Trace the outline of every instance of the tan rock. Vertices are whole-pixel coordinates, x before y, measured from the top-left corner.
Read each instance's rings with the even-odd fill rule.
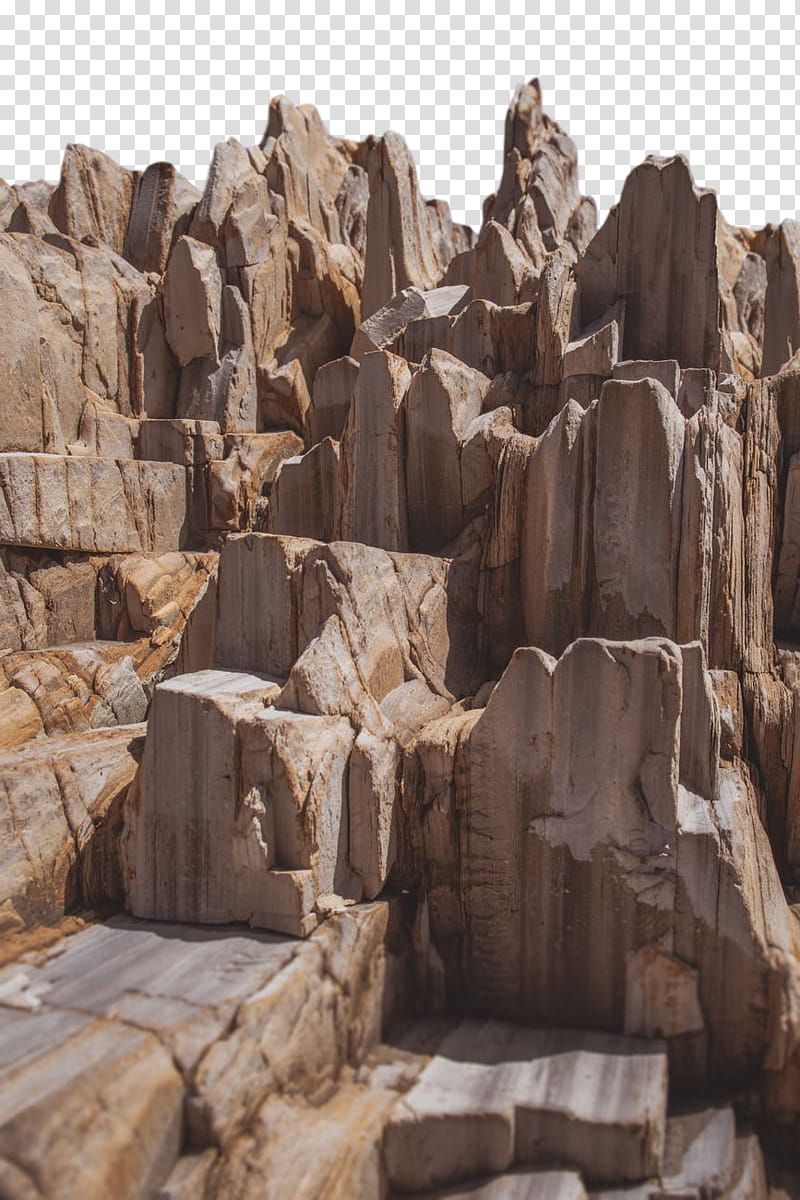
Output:
[[[119,898],[119,867],[116,844],[103,828],[112,828],[141,756],[145,729],[142,724],[111,730],[69,735],[40,741],[26,747],[0,752],[0,822],[2,826],[2,921],[8,933],[21,927],[54,922],[74,907],[103,900],[102,890],[85,883],[103,879],[108,887],[106,898]]]
[[[260,146],[266,155],[265,173],[271,192],[281,200],[280,213],[287,221],[298,218],[306,221],[329,242],[341,242],[341,226],[337,203],[349,165],[346,147],[328,135],[316,109],[311,105],[294,106],[284,95],[271,99],[268,123]]]
[[[584,1200],[587,1194],[579,1174],[571,1171],[549,1170],[520,1170],[504,1172],[479,1185],[466,1184],[464,1189],[449,1187],[445,1190],[426,1194],[427,1200],[495,1200]]]
[[[2,720],[2,734],[0,734],[0,750],[12,750],[44,734],[44,729],[39,708],[29,694],[22,688],[10,687],[0,688],[0,716]]]
[[[180,416],[217,421],[224,432],[255,432],[258,426],[258,406],[256,370],[249,312],[237,288],[226,285],[222,290],[220,363],[207,362],[211,371],[204,380],[202,368],[197,379],[192,379],[188,388],[182,388],[178,404]]]
[[[562,244],[574,224],[586,225],[592,234],[596,223],[596,211],[587,213],[578,189],[577,152],[573,142],[550,117],[543,113],[541,91],[538,78],[517,88],[506,115],[503,174],[497,193],[485,216],[506,226],[535,260]]]
[[[392,925],[397,916],[396,908],[383,901],[335,912],[301,946],[294,945],[290,963],[242,1002],[228,1035],[210,1046],[193,1075],[195,1094],[189,1109],[189,1126],[204,1142],[231,1144],[232,1136],[243,1130],[245,1115],[269,1098],[324,1095],[348,1063],[361,1064],[380,1038],[386,989],[391,988],[403,961],[391,944]],[[389,996],[389,1016],[396,1009]],[[266,1144],[257,1134],[256,1139],[263,1150]]]
[[[765,384],[756,384],[748,389],[744,438],[744,469],[743,504],[745,527],[744,563],[745,627],[743,641],[745,670],[761,673],[770,670],[772,660],[773,616],[773,599],[771,583],[776,497],[779,493],[775,463],[783,426],[778,421],[779,400]]]
[[[339,442],[342,436],[349,411],[358,371],[358,364],[351,356],[345,356],[326,363],[317,370],[314,379],[311,411],[309,415],[309,437],[312,445],[322,441],[327,436]]]
[[[216,671],[187,676],[157,689],[136,801],[130,810],[124,844],[127,906],[137,916],[216,923],[239,922],[305,937],[328,908],[361,898],[362,887],[347,854],[349,819],[347,769],[354,734],[346,720],[279,712],[268,706],[278,695],[278,686],[265,678]],[[199,740],[190,752],[198,771],[190,777],[172,753],[175,737],[186,729]],[[212,852],[216,871],[205,871],[201,890],[187,891],[186,884]],[[211,745],[206,738],[209,712],[217,730]],[[163,804],[165,786],[173,792],[169,807]],[[168,778],[170,759],[177,770]]]
[[[277,679],[286,679],[299,653],[298,630],[299,615],[298,611],[302,563],[318,543],[305,539],[256,534],[230,535],[222,548],[219,590],[216,662],[219,667],[236,670],[262,672]]]
[[[785,220],[766,241],[765,252],[767,281],[764,320],[764,340],[763,375],[776,374],[793,356],[800,347],[800,292],[798,288],[798,269],[800,265],[800,227],[795,220]]]
[[[34,454],[0,454],[0,542],[11,545],[35,546],[95,552],[140,551],[178,549],[191,536],[186,528],[186,474],[183,468],[172,464]]]
[[[713,670],[709,672],[720,717],[720,728],[721,734],[720,753],[721,759],[730,760],[743,755],[744,718],[741,688],[738,676],[734,671]]]
[[[613,378],[631,381],[641,380],[649,378],[654,379],[661,383],[677,403],[679,391],[681,371],[678,362],[674,360],[653,361],[633,360],[624,360],[616,363],[613,367]]]
[[[416,171],[406,144],[400,136],[391,132],[368,142],[365,163],[369,178],[369,202],[367,212],[364,289],[362,299],[363,316],[367,319],[399,292],[411,285],[430,290],[436,286],[456,252],[468,248],[457,244],[458,235],[449,219],[449,211],[443,212],[440,226],[435,210],[424,202],[419,192]]]
[[[193,466],[221,459],[224,455],[224,445],[218,422],[183,419],[164,420],[149,419],[142,422],[137,441],[137,457],[145,461],[171,462],[187,466]]]
[[[265,177],[258,175],[246,174],[236,188],[224,226],[224,257],[228,267],[250,267],[262,262],[268,252],[272,230],[277,220],[271,213],[268,187]]]
[[[748,1060],[762,1065],[792,1053],[797,981],[793,931],[763,830],[754,814],[754,799],[744,774],[728,767],[717,776],[718,719],[699,647],[679,649],[651,638],[628,646],[589,640],[576,641],[557,663],[539,650],[520,649],[477,720],[462,718],[464,730],[448,752],[422,757],[456,790],[452,806],[459,814],[455,845],[445,823],[446,806],[425,845],[431,881],[440,890],[430,932],[434,944],[461,937],[461,952],[447,954],[453,985],[464,988],[472,1003],[509,1017],[621,1028],[613,1022],[630,1019],[632,1028],[669,1037],[674,1070],[684,1076],[730,1070]],[[578,881],[582,871],[602,878],[618,918],[602,935],[593,925],[593,887]],[[499,748],[516,720],[528,731],[531,756],[505,755]],[[750,981],[734,1010],[725,972]],[[444,903],[453,856],[459,863],[455,897]],[[433,775],[422,794],[443,794]],[[526,871],[537,880],[535,893],[526,891]],[[571,729],[586,749],[569,743]],[[556,893],[542,880],[560,880]],[[664,1016],[664,995],[675,997]],[[659,715],[653,722],[646,713],[650,704]],[[589,744],[605,757],[601,768]]]
[[[515,433],[512,410],[506,407],[498,407],[477,417],[467,426],[462,443],[460,457],[462,502],[464,517],[467,521],[484,512],[493,499],[500,458],[505,444]]]
[[[270,495],[266,526],[268,532],[312,538],[321,541],[330,541],[334,535],[338,500],[339,462],[339,443],[327,437],[303,455],[284,459],[278,469]]]
[[[14,1164],[28,1165],[12,1138],[37,1146],[37,1178],[48,1178],[48,1190],[58,1196],[58,1171],[98,1194],[189,1196],[217,1169],[217,1187],[232,1185],[243,1167],[252,1180],[261,1177],[264,1151],[272,1160],[268,1186],[278,1188],[293,1169],[286,1161],[286,1146],[269,1113],[285,1107],[311,1121],[321,1091],[338,1085],[331,1111],[342,1119],[354,1090],[363,1099],[355,1113],[374,1112],[364,1151],[378,1147],[382,1125],[397,1094],[392,1088],[350,1084],[354,1072],[376,1047],[383,1014],[392,1017],[383,995],[402,969],[404,952],[391,945],[398,908],[385,902],[333,914],[319,932],[301,946],[286,939],[223,928],[187,935],[186,926],[141,922],[119,916],[57,941],[0,971],[0,1021],[4,1094],[26,1085],[24,1128],[15,1117],[3,1144],[0,1177],[7,1188],[20,1186],[25,1177]],[[129,1141],[140,1127],[147,1135],[146,1145],[133,1150],[106,1145],[123,1183],[97,1181],[97,1174],[110,1170],[100,1147],[88,1166],[67,1162],[57,1120],[72,1132],[76,1093],[86,1119],[108,1139],[117,1122],[130,1121]],[[180,1085],[174,1122],[160,1099],[164,1076],[160,1065],[171,1058]],[[344,1149],[357,1179],[359,1154],[335,1137],[329,1109],[326,1153],[331,1171]],[[119,1087],[107,1087],[107,1076],[98,1070],[97,1029],[106,1030],[104,1046],[119,1075]],[[144,1048],[160,1044],[163,1055],[128,1056],[130,1032]],[[153,1128],[140,1110],[141,1100],[124,1095],[127,1087],[137,1088],[153,1110]],[[142,1087],[129,1059],[151,1073]],[[376,1160],[369,1178],[380,1188],[383,1175]],[[404,1054],[399,1067],[413,1074],[413,1056]],[[202,1148],[189,1151],[188,1137]]]
[[[550,425],[536,445],[527,463],[524,495],[525,513],[519,550],[519,566],[525,636],[529,643],[552,653],[560,653],[584,628],[582,617],[589,550],[585,513],[589,503],[585,479],[590,439],[589,428],[578,405],[571,401]]]
[[[156,690],[144,762],[136,796],[128,810],[123,846],[126,902],[133,915],[214,923],[248,919],[253,910],[248,893],[247,855],[250,844],[259,855],[258,816],[242,809],[241,832],[236,831],[239,787],[237,724],[247,713],[259,711],[279,689],[266,678],[230,673],[202,672],[162,685]],[[238,842],[242,854],[230,862],[219,857],[219,870],[214,878],[197,874],[198,855],[227,844],[229,855]],[[179,761],[171,751],[179,728],[192,740],[187,762]],[[169,806],[157,803],[161,788],[167,788],[172,796]],[[209,738],[208,723],[214,726],[214,736]],[[249,815],[256,819],[251,831]]]
[[[695,188],[687,161],[680,155],[670,158],[650,157],[628,176],[619,202],[586,250],[577,267],[582,324],[595,319],[618,298],[626,297],[626,319],[621,355],[626,359],[677,359],[683,367],[717,367],[719,362],[718,285],[716,242],[717,208],[713,192]]]
[[[360,541],[389,550],[405,550],[408,544],[408,525],[405,472],[405,448],[403,403],[411,378],[407,364],[400,358],[382,351],[365,355],[360,367],[341,447],[342,477],[342,506],[338,535],[344,540]]]
[[[23,261],[37,297],[41,410],[34,420],[41,420],[42,449],[64,453],[68,444],[79,441],[81,420],[87,399],[97,399],[103,407],[132,417],[142,411],[145,384],[130,346],[141,315],[153,297],[152,283],[109,249],[92,247],[55,234],[46,240],[25,235],[3,235],[3,247]]]
[[[0,318],[5,334],[0,364],[0,444],[2,450],[40,451],[44,449],[43,400],[39,355],[38,308],[36,294],[28,273],[11,245],[4,238],[0,243]]]
[[[343,347],[334,322],[326,313],[316,317],[301,315],[289,332],[285,341],[276,348],[276,356],[266,367],[259,367],[258,374],[259,417],[261,425],[268,429],[292,428],[310,442],[311,398],[316,373],[323,364],[340,355]]]
[[[329,136],[314,108],[274,99],[261,146],[218,145],[201,197],[168,163],[131,173],[84,147],[68,149],[60,183],[0,184],[0,612],[0,743],[9,781],[0,917],[10,934],[0,950],[0,1024],[37,1017],[11,1044],[15,1103],[0,1123],[0,1192],[86,1195],[370,1197],[408,1186],[498,1194],[766,1196],[759,1140],[734,1127],[729,1100],[769,1126],[769,1145],[790,1144],[800,1111],[800,938],[792,902],[800,876],[800,700],[797,499],[800,397],[794,222],[757,231],[728,224],[680,157],[649,159],[633,172],[599,233],[594,202],[579,194],[576,146],[547,114],[536,80],[517,90],[508,113],[500,187],[485,203],[480,234],[454,224],[445,203],[422,200],[408,148],[394,133],[358,142]],[[130,789],[100,753],[143,720],[154,695],[143,762]],[[609,1037],[664,1042],[632,1083]],[[553,1025],[572,1029],[552,1072],[530,1039]],[[156,924],[118,917],[65,941],[90,915],[124,903]],[[456,1012],[513,1024],[485,1032],[454,1033]],[[641,1116],[644,1093],[665,1094],[667,1061],[672,1111]],[[115,1039],[142,1038],[112,1081]],[[100,1030],[108,1040],[79,1063],[73,1043]],[[401,1014],[413,1022],[377,1047],[382,1024]],[[454,1058],[437,1049],[449,1035],[470,1044]],[[674,1099],[690,1092],[716,1103],[684,1110]],[[247,936],[223,928],[231,920],[268,931]],[[580,1049],[593,1029],[607,1049]]]
[[[625,636],[632,616],[641,635],[668,633],[676,628],[676,580],[678,563],[684,442],[684,420],[668,393],[657,383],[647,380],[637,383],[609,380],[603,387],[596,411],[596,470],[592,546],[595,586],[591,619],[593,632],[611,637]],[[650,566],[646,573],[632,567],[638,547],[646,547]],[[643,453],[649,456],[647,462],[636,460]]]
[[[575,302],[576,294],[574,253],[568,248],[556,252],[549,257],[542,275],[536,308],[536,356],[533,368],[534,383],[544,386],[559,384],[562,377],[564,356],[575,332],[576,319]]]
[[[383,349],[389,350],[410,324],[418,320],[434,320],[444,317],[457,315],[472,299],[471,289],[465,285],[456,284],[425,291],[414,285],[404,288],[359,326],[352,344],[351,356],[359,362],[365,353]]]
[[[445,352],[432,350],[423,360],[410,382],[405,400],[406,468],[409,542],[412,549],[426,552],[438,550],[457,536],[465,522],[461,475],[461,449],[471,422],[481,414],[482,401],[490,381]]]
[[[618,302],[608,313],[604,314],[591,326],[582,331],[579,337],[567,345],[564,355],[562,370],[562,378],[584,375],[607,378],[613,374],[618,378],[630,378],[631,376],[617,372],[621,333],[624,329],[624,303]]]
[[[49,208],[55,185],[43,180],[25,182],[12,186],[3,183],[0,189],[0,209],[2,213],[0,220],[0,226],[10,232],[23,232],[41,235],[57,232],[49,213]]]
[[[0,686],[25,692],[39,711],[42,732],[50,735],[140,722],[145,718],[148,699],[126,646],[116,643],[90,642],[60,649],[9,652],[0,659]]]
[[[224,439],[226,458],[209,463],[207,476],[208,498],[208,525],[210,529],[237,530],[250,527],[261,519],[260,510],[262,499],[268,495],[282,462],[297,455],[302,448],[302,443],[295,433],[285,431],[280,433],[244,434],[227,434]]]
[[[128,417],[107,408],[104,403],[90,397],[85,404],[81,415],[78,436],[79,440],[68,445],[67,452],[72,456],[91,455],[98,457],[121,459],[134,457],[141,422],[135,418]]]
[[[171,419],[175,417],[181,372],[179,365],[170,348],[166,337],[163,299],[163,295],[157,295],[142,306],[135,338],[135,360],[138,377],[138,410],[140,415],[155,419]]]
[[[94,240],[94,244],[102,243],[121,256],[124,252],[125,238],[132,202],[138,179],[138,173],[124,169],[103,153],[81,145],[71,144],[65,148],[60,181],[50,201],[50,214],[58,229],[69,237],[81,241],[87,238]]]
[[[82,555],[8,549],[4,553],[9,569],[9,585],[15,585],[26,612],[26,618],[18,618],[25,624],[17,624],[17,633],[2,637],[2,645],[7,649],[34,649],[74,642],[90,641],[99,636],[95,609],[99,561]],[[19,600],[10,599],[9,617],[13,618]]]
[[[331,245],[308,223],[296,218],[289,224],[290,248],[292,255],[292,290],[293,304],[297,313],[318,317],[325,314],[331,319],[341,342],[340,352],[347,352],[361,319],[360,284],[361,265],[357,255],[341,244]]]
[[[165,632],[177,635],[212,576],[216,574],[217,558],[215,554],[191,554],[173,552],[160,555],[130,555],[112,556],[102,568],[99,581],[101,593],[99,626],[104,635],[125,640],[133,632],[157,637]]]
[[[336,201],[336,207],[339,214],[341,233],[344,243],[351,245],[363,259],[366,242],[366,224],[369,195],[368,177],[366,171],[359,165],[351,163],[346,170]]]
[[[184,236],[179,239],[171,253],[163,281],[166,337],[179,363],[184,367],[194,358],[216,358],[221,320],[221,305],[222,287],[216,259],[213,250],[192,238]]]
[[[47,620],[44,598],[27,580],[24,573],[13,569],[13,562],[6,563],[3,556],[0,560],[0,632],[1,644],[7,649],[23,649],[45,644],[47,639]]]
[[[666,1103],[666,1059],[662,1046],[597,1035],[519,1029],[494,1021],[466,1021],[443,1038],[437,1053],[411,1090],[396,1105],[384,1135],[384,1154],[390,1180],[404,1190],[420,1191],[435,1184],[450,1183],[508,1169],[514,1162],[558,1162],[578,1166],[596,1181],[637,1180],[659,1171],[662,1157]]]
[[[256,174],[247,151],[236,139],[230,138],[226,142],[215,145],[203,194],[193,214],[189,232],[191,238],[215,247],[221,240],[224,225],[233,205],[238,189]]]
[[[191,215],[200,198],[200,193],[170,163],[153,163],[135,181],[124,245],[124,255],[139,271],[164,273],[172,243],[187,231]]]
[[[379,736],[387,732],[385,720],[377,708],[395,688],[413,679],[423,682],[429,691],[451,702],[472,693],[481,664],[476,650],[474,613],[458,604],[459,589],[475,583],[466,564],[420,555],[391,554],[356,544],[338,542],[319,547],[297,542],[303,556],[301,592],[292,588],[292,602],[297,605],[298,646],[279,707],[312,713],[346,715]]]
[[[508,372],[527,376],[536,352],[536,336],[549,337],[547,331],[538,336],[539,308],[531,302],[502,308],[487,300],[474,300],[452,318],[448,314],[412,321],[398,338],[396,349],[409,363],[417,363],[433,348],[443,349],[490,378]],[[558,367],[555,377],[560,378],[560,365],[564,347],[569,339],[569,330],[565,326],[563,340],[553,352],[557,355]],[[555,413],[551,412],[537,432],[541,432]],[[551,318],[542,316],[541,321],[552,327]],[[553,403],[558,402],[557,392]]]
[[[778,558],[775,591],[775,620],[777,629],[788,635],[800,622],[800,613],[795,615],[798,569],[800,565],[800,529],[798,525],[800,518],[800,455],[793,455],[790,461],[787,481],[785,505],[783,516],[780,553]]]
[[[677,598],[677,637],[683,642],[699,639],[705,644],[711,664],[738,668],[742,662],[745,615],[745,596],[743,591],[745,530],[743,508],[744,450],[740,436],[725,423],[720,414],[704,406],[687,422],[683,476],[682,526]]]
[[[538,270],[505,226],[491,220],[485,223],[474,248],[464,251],[452,260],[443,278],[447,285],[469,285],[475,297],[489,299],[501,305],[514,305],[536,298]],[[542,247],[541,262],[546,257]],[[534,229],[539,232],[534,219]],[[536,266],[541,265],[537,257]]]
[[[130,1200],[152,1190],[167,1174],[179,1151],[184,1089],[168,1053],[156,1038],[121,1022],[96,1020],[66,1012],[53,1014],[49,1020],[21,1014],[4,1018],[4,1056],[3,1105],[0,1111],[0,1156],[17,1168],[17,1179],[37,1179],[46,1194],[60,1199],[77,1194],[114,1195]],[[87,1148],[86,1156],[73,1154],[76,1139]]]
[[[273,360],[277,346],[287,337],[292,315],[291,275],[288,253],[288,227],[277,218],[267,224],[262,255],[258,263],[248,265],[238,271],[241,291],[250,311],[254,349],[257,366],[265,366]]]
[[[386,1188],[380,1153],[381,1130],[397,1093],[387,1088],[361,1086],[345,1081],[321,1104],[311,1105],[296,1097],[272,1096],[257,1110],[251,1127],[231,1144],[213,1174],[213,1187],[222,1193],[256,1185],[265,1199],[274,1200],[288,1193],[305,1200],[333,1200],[340,1197],[379,1196]],[[308,1132],[308,1138],[300,1148],[296,1135],[298,1123]]]
[[[716,401],[719,405],[719,400],[715,387],[716,380],[715,373],[704,368],[686,368],[680,372],[680,383],[676,397],[676,401],[684,416],[689,419],[703,406],[713,408]]]

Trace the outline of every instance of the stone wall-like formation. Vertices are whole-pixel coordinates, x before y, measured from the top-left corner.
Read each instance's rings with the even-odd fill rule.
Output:
[[[68,146],[58,185],[0,185],[0,1193],[9,1200],[270,1198],[387,1200],[391,1197],[776,1199],[791,1193],[800,1116],[800,261],[795,221],[757,231],[729,226],[682,156],[641,163],[599,231],[593,200],[579,195],[576,147],[543,108],[535,80],[517,90],[507,116],[502,177],[478,233],[453,223],[446,204],[422,199],[408,148],[395,133],[355,142],[330,137],[313,108],[274,99],[260,146],[217,145],[202,195],[166,163],[131,172],[86,147]]]

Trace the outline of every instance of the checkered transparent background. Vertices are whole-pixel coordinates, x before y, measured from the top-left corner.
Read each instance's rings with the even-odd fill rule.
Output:
[[[63,147],[72,140],[98,147],[129,167],[167,158],[202,188],[213,144],[231,135],[249,144],[260,139],[271,94],[316,104],[332,133],[355,138],[392,128],[405,135],[417,161],[424,195],[449,199],[456,218],[479,224],[481,203],[499,178],[505,110],[514,85],[538,74],[548,110],[578,145],[583,190],[596,198],[602,216],[617,198],[628,170],[649,153],[685,153],[699,184],[717,189],[725,215],[737,224],[759,225],[795,215],[800,158],[798,135],[798,50],[794,0],[597,0],[282,0],[15,0],[0,0],[0,175],[11,183],[41,177],[56,181]]]

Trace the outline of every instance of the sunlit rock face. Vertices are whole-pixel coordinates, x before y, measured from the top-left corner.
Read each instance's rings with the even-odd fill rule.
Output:
[[[260,145],[217,145],[202,193],[165,162],[130,172],[88,147],[67,147],[59,184],[0,185],[0,1189],[10,1198],[386,1200],[399,1195],[529,1200],[789,1196],[800,1116],[800,564],[800,241],[795,221],[757,231],[729,226],[682,156],[642,162],[599,230],[594,201],[579,194],[576,146],[547,114],[535,79],[515,92],[506,121],[501,178],[477,232],[452,222],[447,204],[422,198],[409,148],[394,132],[356,142],[329,136],[314,108],[273,99]]]

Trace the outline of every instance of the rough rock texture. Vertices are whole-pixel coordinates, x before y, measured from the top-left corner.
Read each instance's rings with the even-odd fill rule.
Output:
[[[384,1155],[390,1180],[405,1191],[419,1191],[434,1184],[507,1169],[515,1162],[570,1161],[596,1181],[633,1181],[657,1173],[662,1161],[667,1075],[666,1059],[658,1046],[607,1037],[520,1029],[493,1022],[464,1022],[442,1040],[433,1059],[393,1113],[384,1133]]]
[[[800,247],[795,221],[757,231],[729,225],[680,155],[642,162],[598,231],[594,201],[579,194],[577,151],[530,81],[515,92],[506,121],[501,177],[477,232],[453,223],[446,203],[423,200],[408,147],[394,132],[356,142],[329,135],[313,107],[273,99],[260,145],[219,144],[201,192],[165,162],[132,172],[85,146],[67,147],[59,183],[0,184],[0,1194],[10,1199],[387,1200],[406,1195],[532,1200],[776,1200],[794,1189],[800,1105]]]
[[[0,873],[0,918],[4,935],[23,927],[51,923],[78,906],[91,907],[97,898],[120,895],[120,872],[116,844],[123,801],[135,774],[144,744],[145,725],[128,726],[117,729],[65,735],[16,750],[0,753],[0,815],[2,866]]]

